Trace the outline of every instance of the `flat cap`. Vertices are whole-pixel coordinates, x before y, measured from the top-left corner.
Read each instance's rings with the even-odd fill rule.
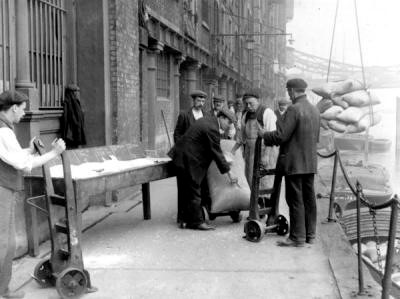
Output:
[[[286,84],[286,88],[289,89],[305,89],[307,88],[307,84],[303,79],[299,78],[295,78],[288,80]]]
[[[193,98],[198,97],[202,97],[207,98],[207,94],[201,90],[194,90],[190,92],[190,96]]]
[[[222,96],[216,95],[213,96],[213,101],[216,102],[224,102],[224,98],[223,100]]]
[[[223,108],[218,112],[217,117],[223,116],[229,119],[232,123],[236,122],[236,118],[233,112],[232,112],[227,108],[225,107],[221,107]]]
[[[278,105],[287,105],[291,103],[291,101],[285,98],[282,98],[278,100]]]

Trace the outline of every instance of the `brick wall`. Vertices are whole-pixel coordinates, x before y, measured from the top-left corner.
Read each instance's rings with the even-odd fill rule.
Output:
[[[161,16],[166,19],[170,22],[180,27],[181,21],[182,21],[181,10],[181,5],[182,1],[180,0],[146,0],[145,2],[147,6],[151,8],[152,10],[156,12]]]
[[[138,21],[138,1],[126,0],[111,0],[109,3],[109,23],[110,29],[109,33],[110,41],[110,67],[111,89],[111,107],[112,129],[112,144],[135,143],[139,142],[139,125],[140,121],[139,92],[139,44]]]

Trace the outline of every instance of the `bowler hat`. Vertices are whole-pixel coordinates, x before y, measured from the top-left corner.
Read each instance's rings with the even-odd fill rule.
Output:
[[[214,95],[213,97],[213,101],[216,102],[224,102],[224,100],[221,96],[217,95]]]
[[[233,112],[231,112],[228,108],[224,107],[218,112],[217,117],[223,116],[229,119],[232,123],[236,122],[236,118]]]
[[[288,80],[286,84],[286,88],[289,89],[305,89],[307,88],[307,84],[303,79],[299,78],[295,78]]]
[[[207,98],[207,94],[201,90],[192,90],[194,91],[190,92],[190,96],[193,98],[198,97],[202,97]]]

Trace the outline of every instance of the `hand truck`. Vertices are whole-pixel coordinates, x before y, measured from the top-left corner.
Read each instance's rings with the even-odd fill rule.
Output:
[[[45,195],[28,198],[27,202],[47,215],[50,232],[51,252],[50,258],[41,261],[35,266],[33,277],[42,287],[47,287],[56,286],[57,291],[62,298],[78,298],[85,293],[97,291],[97,288],[92,287],[88,271],[84,269],[82,253],[80,244],[81,232],[81,219],[78,215],[78,205],[75,199],[68,152],[64,151],[61,156],[63,166],[65,189],[65,197],[55,194],[49,167],[47,163],[42,166],[45,189]],[[39,139],[35,139],[34,146],[37,152],[42,156],[45,152],[44,147],[42,143]],[[65,212],[65,218],[57,223],[57,214],[60,206]],[[34,201],[38,199],[45,199],[46,205],[46,209],[36,205]]]
[[[289,227],[288,221],[284,216],[279,214],[279,201],[282,175],[275,175],[273,188],[262,190],[259,189],[261,178],[267,175],[274,175],[275,173],[275,169],[265,169],[261,164],[261,152],[262,138],[258,137],[256,140],[254,157],[253,174],[251,188],[250,207],[248,220],[244,226],[245,239],[252,242],[259,242],[267,232],[275,232],[279,235],[283,235],[287,234]],[[266,223],[261,222],[265,215],[268,215]]]

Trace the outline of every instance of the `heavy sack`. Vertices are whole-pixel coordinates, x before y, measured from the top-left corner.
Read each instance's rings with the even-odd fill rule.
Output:
[[[329,82],[328,82],[319,87],[313,88],[312,91],[318,95],[323,97],[326,98],[331,98],[331,94],[340,95],[347,93],[351,89],[352,83],[349,81],[343,80],[345,81]]]
[[[330,120],[328,123],[329,128],[337,132],[342,133],[346,131],[347,124],[338,120]]]
[[[349,104],[347,102],[343,101],[342,97],[340,96],[333,96],[332,98],[332,102],[336,105],[340,106],[345,109],[349,107]]]
[[[323,113],[321,114],[321,118],[328,120],[333,120],[337,118],[335,117],[343,111],[343,108],[339,106],[335,105],[332,106],[332,107],[328,109]]]
[[[236,141],[223,139],[221,141],[221,148],[228,161],[232,159],[231,169],[231,173],[238,178],[238,185],[231,185],[227,174],[221,174],[218,169],[215,162],[213,161],[210,166],[207,173],[207,178],[211,200],[211,212],[213,213],[231,211],[249,210],[250,200],[250,188],[245,176],[245,164],[242,153],[240,148],[237,150],[234,157],[230,152]]]
[[[359,122],[353,124],[349,124],[346,128],[345,132],[348,133],[359,133],[363,132],[368,128],[377,124],[381,121],[382,117],[381,113],[377,112],[374,112],[372,118],[372,124],[371,121],[370,116],[368,113],[361,118]]]
[[[329,129],[328,122],[328,120],[324,119],[321,118],[320,121],[320,126],[327,130]]]
[[[365,91],[366,90],[358,90],[360,91],[355,91],[350,93],[344,94],[346,95],[341,96],[342,100],[346,102],[351,106],[361,107],[370,105],[375,105],[380,103],[379,99],[374,93]]]
[[[333,106],[333,104],[332,100],[324,98],[322,98],[316,105],[317,108],[319,109],[320,113],[324,113],[327,110]]]
[[[355,107],[351,106],[346,109],[339,114],[338,114],[336,118],[341,121],[348,123],[355,123],[359,121],[364,115],[368,114],[370,110],[370,106],[360,107]],[[372,106],[371,109],[373,109]]]

